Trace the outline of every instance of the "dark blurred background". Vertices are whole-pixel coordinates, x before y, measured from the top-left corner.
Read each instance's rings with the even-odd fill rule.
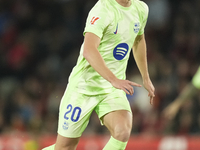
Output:
[[[4,137],[16,133],[25,133],[32,137],[31,139],[37,139],[44,135],[56,135],[59,104],[67,84],[69,75],[76,62],[83,39],[83,32],[87,15],[90,9],[98,0],[1,0],[0,3],[0,136]],[[132,136],[142,135],[151,136],[183,135],[185,136],[200,135],[200,94],[196,96],[183,105],[175,119],[170,121],[163,118],[161,112],[168,104],[174,100],[183,88],[189,82],[196,71],[200,63],[200,0],[143,0],[148,4],[150,11],[145,33],[147,42],[149,69],[150,75],[156,89],[155,105],[151,107],[146,91],[142,88],[135,88],[135,94],[132,96],[127,96],[130,102],[134,115],[134,121],[133,125]],[[92,114],[91,120],[84,134],[85,136],[106,134],[109,132],[105,128],[101,126],[96,114]],[[140,74],[133,58],[131,54],[127,71],[127,78],[135,82],[142,83]]]

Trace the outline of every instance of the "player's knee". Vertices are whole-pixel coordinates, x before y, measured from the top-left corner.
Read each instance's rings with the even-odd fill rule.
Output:
[[[123,142],[127,142],[130,136],[132,126],[131,128],[131,126],[117,125],[114,130],[113,133],[113,137],[118,140]]]

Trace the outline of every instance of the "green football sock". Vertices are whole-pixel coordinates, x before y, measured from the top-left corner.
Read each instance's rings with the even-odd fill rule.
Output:
[[[108,142],[103,149],[104,150],[125,150],[127,143],[128,142],[123,142],[115,139],[111,136],[110,140]]]
[[[41,150],[55,150],[55,145],[56,144],[52,145]]]

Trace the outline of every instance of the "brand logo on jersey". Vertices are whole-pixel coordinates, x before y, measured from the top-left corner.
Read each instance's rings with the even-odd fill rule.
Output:
[[[118,28],[118,23],[115,31],[114,34],[117,34]]]
[[[114,49],[113,54],[114,58],[118,60],[122,60],[126,55],[129,49],[129,48],[128,44],[124,43],[121,43],[117,45]]]
[[[139,32],[140,28],[140,23],[138,22],[139,23],[135,23],[134,26],[134,32],[137,33]]]
[[[92,26],[93,25],[94,25],[96,21],[100,19],[100,17],[98,17],[94,16],[91,20],[90,22]]]

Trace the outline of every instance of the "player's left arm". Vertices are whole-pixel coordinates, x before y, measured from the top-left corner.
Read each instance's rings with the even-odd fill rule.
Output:
[[[145,37],[143,33],[142,35],[138,35],[135,40],[134,44],[132,48],[134,57],[137,65],[142,77],[144,86],[149,93],[148,92],[148,96],[150,97],[150,104],[153,104],[153,99],[155,96],[154,91],[155,93],[155,89],[150,79],[148,71],[147,59],[146,44]]]

